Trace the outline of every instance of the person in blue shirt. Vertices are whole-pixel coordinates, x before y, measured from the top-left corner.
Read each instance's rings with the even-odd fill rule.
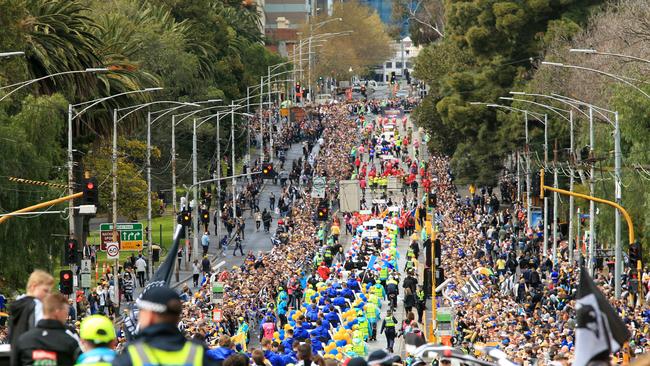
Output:
[[[230,337],[226,335],[222,335],[219,339],[219,347],[212,349],[208,350],[206,353],[207,358],[217,362],[222,362],[236,352],[232,348],[232,343]]]
[[[359,283],[356,279],[356,276],[353,274],[351,274],[349,279],[348,279],[346,284],[349,289],[356,292],[360,292],[361,290]]]
[[[323,324],[322,320],[320,318],[316,323],[316,328],[311,331],[311,336],[312,338],[316,338],[321,342],[326,343],[330,340],[330,336],[328,331],[329,327],[329,325],[327,325]]]
[[[300,320],[296,322],[296,325],[294,329],[294,338],[297,340],[301,340],[301,341],[306,339],[309,338],[309,334],[307,330],[308,329],[304,324],[304,323]]]
[[[288,329],[285,333],[285,337],[283,341],[281,343],[285,350],[285,354],[287,352],[291,352],[293,347],[294,337],[294,330],[292,329]]]
[[[333,305],[330,305],[328,313],[327,311],[324,316],[331,325],[331,326],[335,328],[339,326],[340,322],[340,317]]]
[[[272,366],[286,366],[281,356],[272,350],[272,346],[273,342],[268,338],[264,338],[261,343],[262,349],[264,353],[264,357],[270,362]]]
[[[313,302],[307,310],[306,314],[306,318],[311,322],[313,322],[317,320],[318,318],[319,310],[318,306],[314,303]]]
[[[339,296],[341,296],[351,300],[354,300],[354,293],[347,285],[347,283],[343,283],[342,288],[339,294]]]

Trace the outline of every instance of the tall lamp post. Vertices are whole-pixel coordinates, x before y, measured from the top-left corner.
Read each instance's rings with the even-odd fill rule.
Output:
[[[527,191],[526,195],[527,205],[527,218],[528,226],[532,228],[532,205],[531,190],[532,192],[531,176],[530,155],[528,125],[528,116],[532,117],[541,123],[545,125],[546,121],[546,115],[527,110],[494,103],[474,102],[470,102],[471,105],[483,105],[489,108],[496,108],[523,113],[524,117],[525,135],[526,173],[526,179]],[[544,146],[547,147],[547,135],[545,132],[545,139]]]
[[[570,127],[570,136],[571,144],[570,148],[573,152],[573,114],[572,110],[567,110],[536,102],[524,99],[505,97],[499,97],[503,100],[532,104],[546,109],[554,113],[569,123]],[[557,253],[558,231],[558,214],[559,196],[557,192],[554,192],[553,197],[553,222],[552,231],[553,229],[552,260],[555,266],[557,263]],[[554,158],[553,170],[554,180],[554,188],[558,188],[557,152],[556,151]],[[573,212],[571,208],[570,213],[571,218]],[[570,117],[568,117],[563,113],[568,113]]]
[[[114,233],[116,233],[117,221],[117,124],[130,115],[144,108],[159,104],[176,104],[182,106],[191,106],[198,107],[198,104],[172,101],[155,101],[127,107],[114,109],[113,114],[113,144],[112,161],[113,189],[112,193],[113,205],[113,223]],[[147,273],[150,277],[153,273],[152,246],[152,210],[151,187],[151,111],[147,112],[147,140],[146,155],[147,187],[147,246],[148,250],[147,259]],[[118,113],[122,111],[129,111],[119,118]]]
[[[618,111],[608,111],[614,115],[614,146],[615,192],[615,202],[621,205],[622,197],[621,166],[622,154],[621,149],[619,120],[618,115]],[[622,277],[622,255],[621,232],[621,218],[619,210],[615,210],[615,292],[617,297],[620,297],[621,289],[620,281]],[[574,69],[592,72],[603,75],[625,84],[631,87],[642,94],[650,100],[650,95],[640,88],[635,85],[625,78],[611,73],[600,70],[587,67],[551,62],[542,62],[543,65]],[[590,231],[590,237],[594,234]]]

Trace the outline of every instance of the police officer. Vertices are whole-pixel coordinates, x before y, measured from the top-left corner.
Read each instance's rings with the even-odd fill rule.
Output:
[[[417,298],[416,307],[418,315],[418,323],[422,324],[424,311],[426,308],[426,296],[424,290],[422,286],[418,286],[418,290],[416,294]]]
[[[113,366],[177,365],[191,366],[214,365],[216,364],[204,355],[206,350],[201,344],[188,341],[178,329],[182,308],[180,297],[176,292],[166,287],[154,287],[145,292],[136,304],[140,310],[138,322],[140,331],[135,342],[129,344],[123,353],[118,356],[113,362]]]
[[[385,333],[386,338],[387,342],[387,348],[390,353],[392,353],[396,336],[397,336],[396,330],[395,328],[397,324],[397,320],[393,315],[391,310],[388,310],[382,324],[381,328],[380,333]]]
[[[112,349],[116,346],[116,332],[110,319],[103,315],[92,315],[83,319],[80,326],[80,330],[79,334],[82,346],[85,351],[77,360],[77,365],[92,366],[110,366],[116,356],[116,352]]]

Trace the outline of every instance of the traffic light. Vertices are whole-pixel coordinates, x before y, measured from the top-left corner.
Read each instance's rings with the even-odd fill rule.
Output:
[[[99,197],[97,180],[93,177],[91,178],[85,178],[83,182],[83,186],[82,190],[83,194],[83,198],[82,200],[84,205],[92,205],[99,206]]]
[[[637,262],[642,260],[642,248],[640,243],[638,242],[634,242],[629,245],[629,253],[630,267],[632,268],[636,268]]]
[[[437,207],[437,195],[435,192],[432,192],[428,193],[428,205],[430,208],[434,208]]]
[[[73,293],[73,271],[69,270],[61,270],[59,274],[60,292],[63,294],[69,295]]]
[[[300,82],[296,82],[295,87],[295,91],[297,95],[300,94],[301,90]]]
[[[317,220],[320,221],[326,221],[328,218],[329,212],[329,208],[325,205],[319,205],[318,209],[317,210]]]
[[[273,163],[269,162],[270,163],[264,163],[262,169],[262,175],[263,179],[271,179],[275,176],[274,175]]]
[[[180,221],[181,225],[188,227],[191,227],[192,217],[191,211],[187,210],[185,210],[181,212],[180,217]]]
[[[534,196],[541,196],[541,186],[542,184],[540,174],[539,172],[535,172],[532,174],[531,181],[531,195]]]
[[[393,70],[390,75],[390,84],[394,84],[396,80],[396,74]]]
[[[69,265],[78,263],[78,245],[76,239],[67,239],[65,243],[64,252],[64,265]]]
[[[201,213],[201,221],[202,223],[208,225],[210,221],[209,212],[208,210],[202,210]]]

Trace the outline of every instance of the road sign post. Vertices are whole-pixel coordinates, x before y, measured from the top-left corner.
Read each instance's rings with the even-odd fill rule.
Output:
[[[120,250],[129,251],[141,251],[143,247],[143,225],[140,223],[118,223],[117,225],[118,237],[118,241]],[[101,250],[106,250],[106,244],[109,242],[114,242],[113,235],[113,225],[110,223],[100,224]]]

